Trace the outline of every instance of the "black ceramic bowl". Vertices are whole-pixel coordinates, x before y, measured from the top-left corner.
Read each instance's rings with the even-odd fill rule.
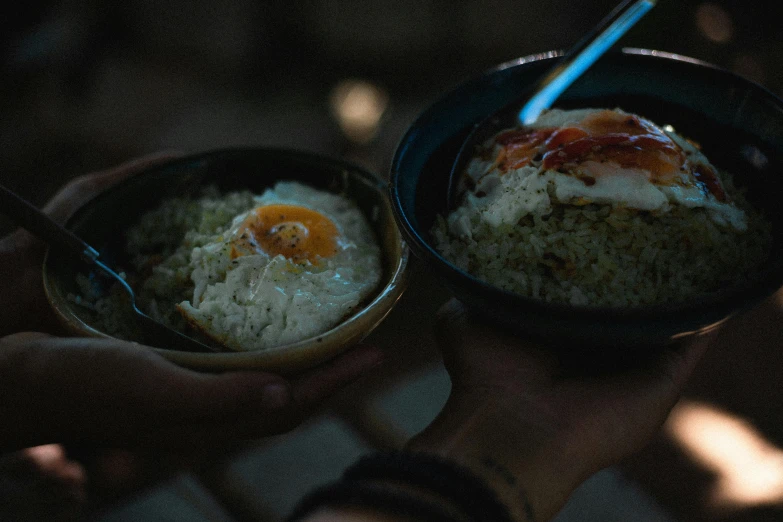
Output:
[[[780,200],[783,194],[783,102],[765,89],[734,74],[690,58],[642,49],[627,49],[606,55],[567,90],[555,106],[563,108],[590,107],[618,107],[644,116],[662,125],[671,124],[682,134],[699,142],[714,165],[734,173],[736,184],[747,189],[748,199],[773,223],[774,247],[758,278],[747,285],[728,288],[710,296],[681,303],[622,309],[571,306],[549,303],[500,290],[453,266],[434,249],[430,234],[436,215],[445,213],[448,172],[467,133],[478,121],[518,98],[556,60],[556,52],[532,56],[506,63],[466,82],[439,99],[414,122],[401,141],[393,159],[391,177],[391,196],[397,222],[414,253],[432,268],[459,299],[477,311],[500,324],[541,339],[571,353],[588,353],[615,347],[634,354],[715,327],[729,317],[758,303],[783,285],[783,205]]]

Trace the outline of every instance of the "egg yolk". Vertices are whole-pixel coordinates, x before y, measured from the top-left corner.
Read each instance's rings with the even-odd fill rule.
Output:
[[[231,259],[245,255],[264,252],[271,256],[282,255],[296,263],[307,261],[317,265],[318,259],[333,256],[337,251],[339,231],[333,221],[316,211],[300,206],[276,204],[258,207],[251,211],[238,228],[235,238],[231,243]]]

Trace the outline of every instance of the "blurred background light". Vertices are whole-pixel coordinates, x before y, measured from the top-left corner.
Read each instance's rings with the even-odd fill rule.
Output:
[[[734,33],[734,24],[732,18],[724,8],[716,4],[706,2],[697,6],[696,13],[696,25],[704,37],[716,43],[726,43],[733,39]]]
[[[716,479],[710,495],[710,502],[716,509],[736,509],[741,507],[783,504],[783,450],[772,444],[750,423],[738,417],[710,405],[691,401],[681,401],[672,412],[666,424],[666,430],[688,456],[715,475]]]
[[[742,154],[745,159],[756,168],[760,170],[766,168],[769,164],[769,159],[758,147],[751,145],[742,145],[741,150]]]
[[[367,81],[354,79],[349,79],[339,82],[332,90],[330,96],[330,105],[332,112],[345,136],[351,141],[359,145],[368,144],[375,137],[379,124],[388,104],[388,94],[381,88]]]

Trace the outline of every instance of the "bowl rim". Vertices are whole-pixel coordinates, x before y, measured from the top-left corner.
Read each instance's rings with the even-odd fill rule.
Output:
[[[407,287],[410,261],[410,249],[393,219],[394,251],[387,251],[380,240],[383,258],[390,257],[393,265],[385,283],[376,290],[373,298],[350,316],[325,332],[296,342],[255,351],[226,351],[210,353],[191,352],[146,346],[171,361],[190,368],[204,370],[260,369],[289,374],[311,367],[336,355],[341,346],[348,347],[364,338],[388,315]],[[321,154],[284,147],[224,147],[185,155],[151,166],[107,188],[81,206],[68,217],[65,223],[66,228],[72,228],[74,222],[95,203],[109,198],[126,183],[173,166],[205,161],[229,154],[260,153],[319,163],[344,172],[351,172],[374,189],[393,217],[393,208],[388,194],[387,185],[380,176],[358,165]],[[117,339],[92,326],[75,313],[67,298],[55,282],[51,261],[54,251],[51,247],[46,250],[42,267],[43,285],[48,302],[63,325],[72,333],[100,338]],[[317,347],[319,352],[307,364],[297,361]]]
[[[623,308],[604,306],[577,306],[556,302],[548,302],[498,288],[459,268],[444,257],[417,231],[405,210],[399,188],[403,175],[399,166],[409,141],[423,121],[430,117],[434,109],[450,98],[467,92],[483,79],[511,68],[552,59],[563,55],[562,49],[531,54],[510,60],[491,67],[476,75],[469,77],[441,93],[410,124],[398,142],[390,167],[389,188],[395,219],[412,251],[428,265],[433,267],[448,283],[457,282],[462,286],[467,285],[472,293],[487,301],[499,299],[514,305],[521,312],[528,312],[558,318],[566,318],[588,322],[610,320],[629,325],[644,322],[669,319],[673,314],[700,316],[702,307],[710,306],[718,310],[723,318],[702,330],[716,326],[741,310],[733,302],[737,300],[746,303],[757,300],[760,293],[767,297],[783,284],[783,273],[778,273],[772,282],[769,269],[761,271],[757,280],[749,285],[720,290],[678,302]],[[783,100],[765,87],[736,73],[702,60],[679,54],[643,48],[624,47],[607,53],[607,58],[623,59],[629,57],[660,63],[677,63],[712,71],[757,92],[783,109]],[[678,337],[690,334],[695,331],[683,331]]]

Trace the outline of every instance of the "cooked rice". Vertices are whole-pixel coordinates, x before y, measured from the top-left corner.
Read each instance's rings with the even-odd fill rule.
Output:
[[[167,200],[157,208],[143,215],[137,224],[127,230],[125,248],[128,255],[129,266],[124,267],[131,287],[135,289],[139,308],[156,320],[209,344],[215,344],[188,325],[175,305],[193,299],[194,284],[191,278],[192,269],[191,254],[194,249],[215,241],[231,224],[234,218],[258,206],[259,197],[248,191],[221,194],[215,187],[208,187],[199,197],[181,197]],[[81,305],[86,321],[99,330],[114,336],[127,339],[139,338],[132,328],[125,292],[117,284],[105,289],[104,281],[92,275],[77,275],[81,295],[70,295],[71,300]],[[379,279],[379,268],[370,259],[379,260],[377,247],[358,244],[351,251],[351,258],[355,264],[348,269],[339,267],[339,273],[345,278],[343,287],[354,277],[368,284]],[[346,231],[352,238],[369,236],[369,241],[374,242],[369,225],[355,207],[346,207],[342,215]],[[314,272],[326,272],[336,270],[333,259],[326,259],[323,263],[309,267]],[[310,316],[308,324],[319,325],[324,323]],[[342,296],[344,301],[350,296]]]
[[[139,308],[155,319],[180,331],[187,331],[186,322],[176,309],[175,304],[192,298],[194,285],[190,278],[190,253],[194,247],[203,246],[229,225],[235,216],[254,207],[253,194],[248,190],[221,195],[215,187],[207,187],[198,198],[184,197],[174,198],[142,216],[137,224],[128,230],[126,248],[130,264],[122,274],[135,290]],[[82,294],[69,296],[75,302],[92,311],[87,319],[99,330],[119,338],[130,339],[137,338],[128,315],[125,293],[117,284],[105,290],[102,280],[81,274],[76,277]]]
[[[546,301],[595,306],[625,307],[681,301],[749,280],[768,256],[771,241],[770,226],[747,202],[725,173],[721,173],[725,188],[736,205],[748,214],[748,230],[744,232],[716,224],[704,209],[674,206],[669,213],[655,213],[595,204],[583,206],[555,205],[550,215],[526,215],[514,226],[492,227],[473,213],[470,224],[472,237],[455,237],[449,234],[446,220],[440,216],[432,231],[436,247],[444,257],[458,267],[501,289]]]

